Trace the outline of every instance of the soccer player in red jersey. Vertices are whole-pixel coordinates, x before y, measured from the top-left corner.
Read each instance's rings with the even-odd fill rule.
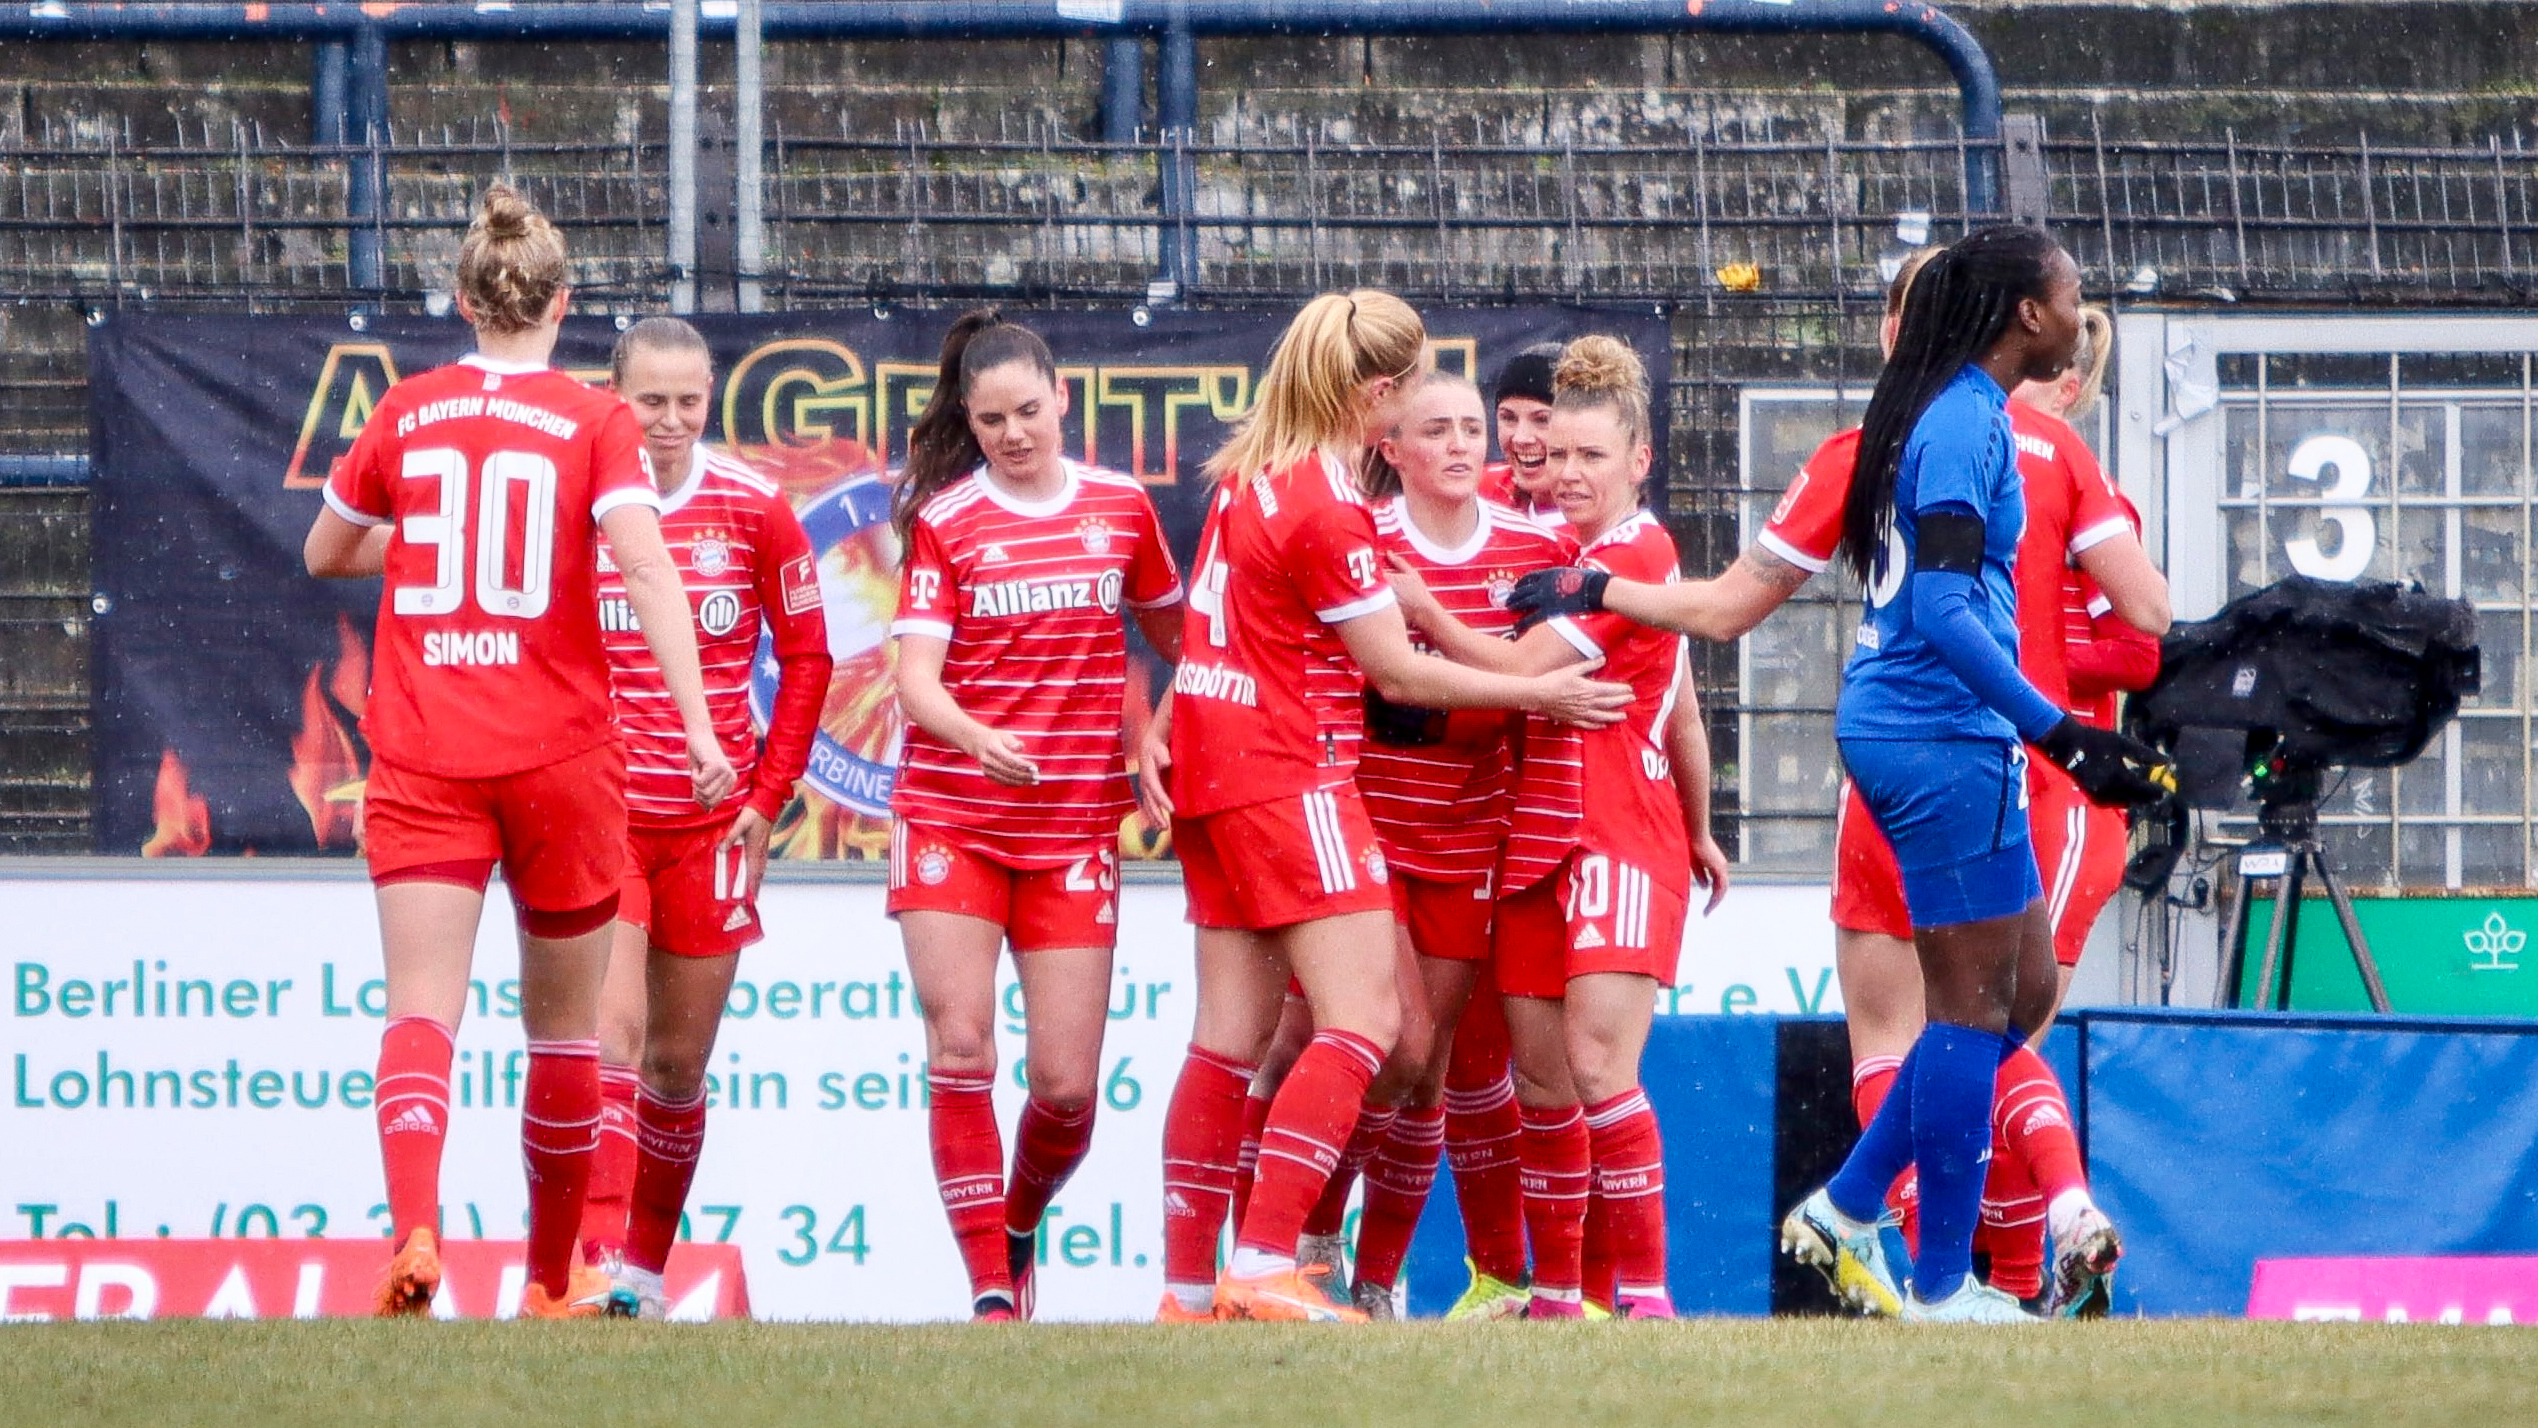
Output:
[[[1137,480],[1066,459],[1060,426],[1069,401],[1048,348],[1034,332],[987,309],[962,316],[946,338],[934,394],[913,433],[895,512],[906,550],[896,622],[898,692],[909,723],[894,800],[888,908],[899,924],[926,1023],[930,1126],[936,1173],[981,1320],[1029,1318],[1042,1214],[1088,1149],[1116,938],[1119,832],[1131,804],[1122,737],[1127,616],[1168,662],[1180,657],[1182,587],[1155,511]],[[994,1108],[996,969],[1002,946],[1012,947],[1024,998],[1029,1090],[1007,1175]]]
[[[1510,1296],[1526,1276],[1521,1193],[1513,1150],[1518,1128],[1503,1016],[1487,974],[1497,865],[1503,852],[1513,792],[1510,716],[1498,711],[1401,711],[1370,699],[1370,724],[1356,779],[1388,864],[1404,963],[1405,1034],[1368,1096],[1355,1139],[1368,1144],[1353,1298],[1372,1319],[1400,1318],[1399,1271],[1449,1137],[1449,1106],[1464,1106],[1456,1180],[1481,1298]],[[1435,601],[1480,634],[1504,638],[1514,627],[1502,598],[1521,574],[1565,562],[1561,540],[1478,493],[1488,438],[1478,390],[1463,376],[1432,370],[1414,380],[1399,421],[1372,450],[1364,470],[1380,548],[1400,585],[1412,574]],[[1346,1186],[1336,1174],[1324,1202]]]
[[[632,325],[615,345],[612,385],[636,415],[661,503],[661,529],[691,604],[708,706],[744,796],[709,811],[688,791],[681,729],[612,552],[603,546],[598,562],[601,621],[627,753],[628,857],[601,1016],[602,1133],[581,1235],[586,1259],[613,1277],[617,1312],[660,1318],[664,1267],[701,1151],[706,1119],[703,1078],[741,950],[761,938],[755,903],[773,826],[805,766],[831,671],[814,552],[780,489],[730,455],[701,446],[714,379],[709,349],[692,325],[657,316]],[[750,687],[763,629],[779,672],[763,748],[750,722]]]
[[[1533,343],[1508,360],[1494,385],[1493,398],[1497,439],[1503,459],[1486,467],[1480,491],[1484,498],[1510,506],[1535,525],[1558,533],[1566,524],[1552,492],[1554,477],[1547,463],[1546,439],[1553,398],[1553,372],[1563,347],[1558,342]]]
[[[1411,619],[1452,658],[1486,668],[1537,671],[1595,659],[1634,691],[1625,721],[1578,735],[1574,766],[1562,752],[1526,750],[1528,765],[1541,758],[1545,783],[1568,775],[1569,791],[1546,788],[1523,801],[1550,812],[1512,839],[1493,943],[1522,1104],[1526,1200],[1534,1257],[1529,1317],[1583,1316],[1589,1269],[1583,1260],[1591,1197],[1602,1199],[1597,1258],[1610,1257],[1612,1310],[1626,1317],[1669,1317],[1662,1138],[1637,1076],[1658,987],[1674,979],[1692,886],[1708,888],[1713,908],[1728,884],[1727,861],[1708,831],[1706,740],[1691,741],[1698,768],[1676,783],[1673,724],[1693,703],[1683,640],[1616,617],[1556,618],[1514,642],[1485,637],[1427,600],[1412,600]],[[1674,543],[1640,497],[1653,460],[1645,369],[1625,342],[1597,335],[1568,343],[1558,365],[1548,446],[1557,499],[1579,543],[1579,565],[1658,584],[1678,577]]]
[[[426,1315],[439,1282],[437,1173],[448,1117],[448,1073],[487,881],[501,863],[521,928],[521,1020],[529,1043],[522,1135],[530,1198],[524,1317],[581,1317],[602,1314],[611,1288],[596,1268],[575,1265],[575,1240],[600,1120],[598,1004],[626,846],[625,761],[613,722],[595,582],[595,543],[605,531],[676,712],[690,798],[709,808],[733,791],[736,774],[714,728],[676,567],[663,542],[637,424],[620,400],[547,367],[569,299],[563,238],[506,184],[492,185],[459,251],[457,304],[478,338],[474,355],[394,384],[329,477],[303,556],[321,578],[385,574],[365,732],[374,754],[364,807],[367,855],[380,912],[388,1004],[375,1096],[395,1250],[378,1302],[382,1315]]]
[[[1197,936],[1198,1015],[1165,1124],[1166,1291],[1159,1318],[1364,1319],[1294,1264],[1301,1227],[1347,1143],[1368,1086],[1390,1052],[1401,1022],[1388,869],[1354,782],[1368,684],[1396,705],[1527,709],[1585,723],[1612,719],[1628,691],[1591,681],[1576,667],[1533,679],[1482,674],[1418,652],[1409,642],[1354,470],[1365,446],[1393,424],[1401,386],[1430,365],[1419,316],[1391,294],[1364,290],[1314,298],[1287,328],[1258,387],[1254,410],[1206,468],[1216,485],[1192,581],[1193,624],[1170,696],[1145,741],[1140,773],[1161,784],[1149,801],[1171,816]],[[1302,985],[1316,1029],[1268,1110],[1254,1189],[1221,1280],[1215,1246],[1228,1209],[1248,1085],[1275,1028],[1290,974]]]
[[[2162,629],[2169,619],[2165,583],[2123,521],[2120,496],[2094,467],[2071,464],[2067,453],[2084,449],[2065,427],[2058,442],[2033,407],[2014,402],[2009,407],[2031,510],[2020,558],[2023,663],[2037,683],[2060,697],[2061,575],[2074,562],[2125,594],[2124,618]],[[1896,862],[1882,835],[1846,782],[1838,824],[1832,899],[1838,964],[1853,1052],[1855,1110],[1864,1126],[1874,1116],[1923,1023],[1923,986]],[[1618,580],[1594,593],[1594,603],[1634,618],[1719,641],[1741,637],[1832,561],[1860,433],[1851,429],[1828,439],[1807,462],[1755,543],[1721,577],[1664,587]],[[2111,1227],[2089,1199],[2066,1104],[2050,1070],[2031,1048],[2021,1046],[2001,1067],[1995,1110],[1998,1172],[2022,1165],[2037,1185],[2051,1185],[2058,1276],[2079,1280],[2083,1265],[2098,1264],[2097,1280],[2119,1250]],[[1890,346],[1913,277],[1933,249],[1912,255],[1889,286],[1882,342]],[[1846,1286],[1845,1297],[1868,1312],[1895,1313],[1901,1304],[1891,1287]],[[2030,759],[2031,790],[2049,778],[2069,781],[2049,760]],[[2050,597],[2028,595],[2029,576],[2048,571],[2056,587]],[[2047,831],[2030,808],[2040,846]]]

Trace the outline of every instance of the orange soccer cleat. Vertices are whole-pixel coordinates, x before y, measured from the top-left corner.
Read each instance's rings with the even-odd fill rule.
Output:
[[[408,1317],[430,1317],[431,1305],[443,1276],[436,1232],[419,1227],[411,1231],[395,1253],[376,1294],[375,1316],[383,1318]]]
[[[608,1317],[614,1288],[612,1279],[598,1267],[576,1264],[572,1270],[565,1293],[560,1299],[551,1298],[541,1285],[532,1280],[524,1289],[519,1314],[521,1319],[575,1319]]]
[[[1328,1277],[1290,1268],[1255,1276],[1223,1275],[1218,1281],[1215,1302],[1218,1318],[1264,1321],[1366,1323],[1369,1316],[1354,1307],[1336,1300],[1326,1288]]]
[[[1176,1295],[1167,1289],[1163,1296],[1155,1316],[1155,1322],[1167,1324],[1198,1323],[1213,1323],[1217,1317],[1213,1309],[1195,1310],[1184,1307]]]

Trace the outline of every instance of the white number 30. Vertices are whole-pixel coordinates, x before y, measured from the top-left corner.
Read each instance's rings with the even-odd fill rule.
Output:
[[[540,618],[551,601],[557,470],[548,457],[534,453],[501,450],[485,457],[473,513],[476,529],[472,582],[475,604],[488,615],[526,620]],[[403,479],[437,482],[436,508],[406,515],[399,529],[406,544],[433,548],[436,574],[429,586],[401,586],[393,592],[393,610],[400,615],[442,615],[456,612],[469,594],[468,538],[470,473],[466,454],[449,448],[406,451],[399,473]],[[516,486],[522,493],[520,530],[512,530],[512,493]],[[510,553],[516,539],[519,552],[518,584],[509,581]]]

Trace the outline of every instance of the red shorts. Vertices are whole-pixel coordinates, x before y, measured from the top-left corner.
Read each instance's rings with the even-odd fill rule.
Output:
[[[1358,912],[1393,910],[1389,871],[1364,806],[1353,783],[1201,816],[1176,816],[1172,828],[1175,849],[1183,865],[1189,920],[1197,926],[1259,931]]]
[[[2055,958],[2060,965],[2070,968],[2079,962],[2097,918],[2120,885],[2130,835],[2122,811],[2092,805],[2067,774],[2040,761],[2030,759],[2031,835],[2053,933]]]
[[[625,766],[622,747],[612,740],[578,756],[544,767],[486,779],[450,779],[411,770],[374,758],[366,787],[363,820],[367,859],[374,884],[399,881],[398,873],[434,865],[499,862],[516,905],[534,912],[565,913],[593,907],[618,893],[626,849]]]
[[[1842,930],[1878,934],[1909,941],[1913,934],[1899,866],[1889,844],[1848,778],[1843,781],[1840,810],[1837,815],[1837,842],[1833,877],[1831,921]]]
[[[1053,868],[1021,869],[996,860],[940,828],[893,819],[887,912],[893,916],[910,911],[948,912],[985,919],[1002,927],[1015,953],[1064,948],[1114,948],[1117,940],[1117,851],[1109,842],[1088,846],[1073,861]]]
[[[1574,851],[1555,873],[1498,904],[1493,947],[1495,976],[1505,994],[1541,998],[1562,998],[1570,978],[1596,973],[1615,972],[1643,975],[1671,985],[1678,968],[1687,913],[1687,894],[1666,887],[1637,867],[1582,848]]]
[[[743,896],[747,872],[746,848],[736,843],[728,848],[718,846],[731,827],[732,818],[696,826],[665,827],[629,826],[626,870],[618,912],[619,919],[646,931],[652,948],[682,956],[711,957],[731,954],[762,939],[752,891]]]
[[[1485,961],[1490,954],[1493,916],[1497,905],[1493,897],[1493,878],[1486,874],[1468,879],[1441,880],[1396,873],[1392,881],[1395,920],[1408,929],[1413,949],[1421,956],[1458,961]]]

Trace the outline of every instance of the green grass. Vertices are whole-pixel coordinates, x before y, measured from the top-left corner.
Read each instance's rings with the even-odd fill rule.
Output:
[[[0,1424],[352,1424],[396,1428],[493,1423],[683,1428],[826,1424],[1064,1428],[1068,1425],[1471,1425],[1475,1428],[1628,1428],[1701,1423],[2051,1428],[2055,1425],[2489,1425],[2525,1422],[2527,1388],[2538,1375],[2538,1334],[2511,1328],[2268,1324],[2221,1321],[2119,1322],[2007,1330],[1935,1329],[1821,1320],[1709,1321],[1664,1325],[1410,1325],[1347,1329],[1252,1326],[912,1328],[788,1325],[198,1323],[35,1325],[0,1328]]]

